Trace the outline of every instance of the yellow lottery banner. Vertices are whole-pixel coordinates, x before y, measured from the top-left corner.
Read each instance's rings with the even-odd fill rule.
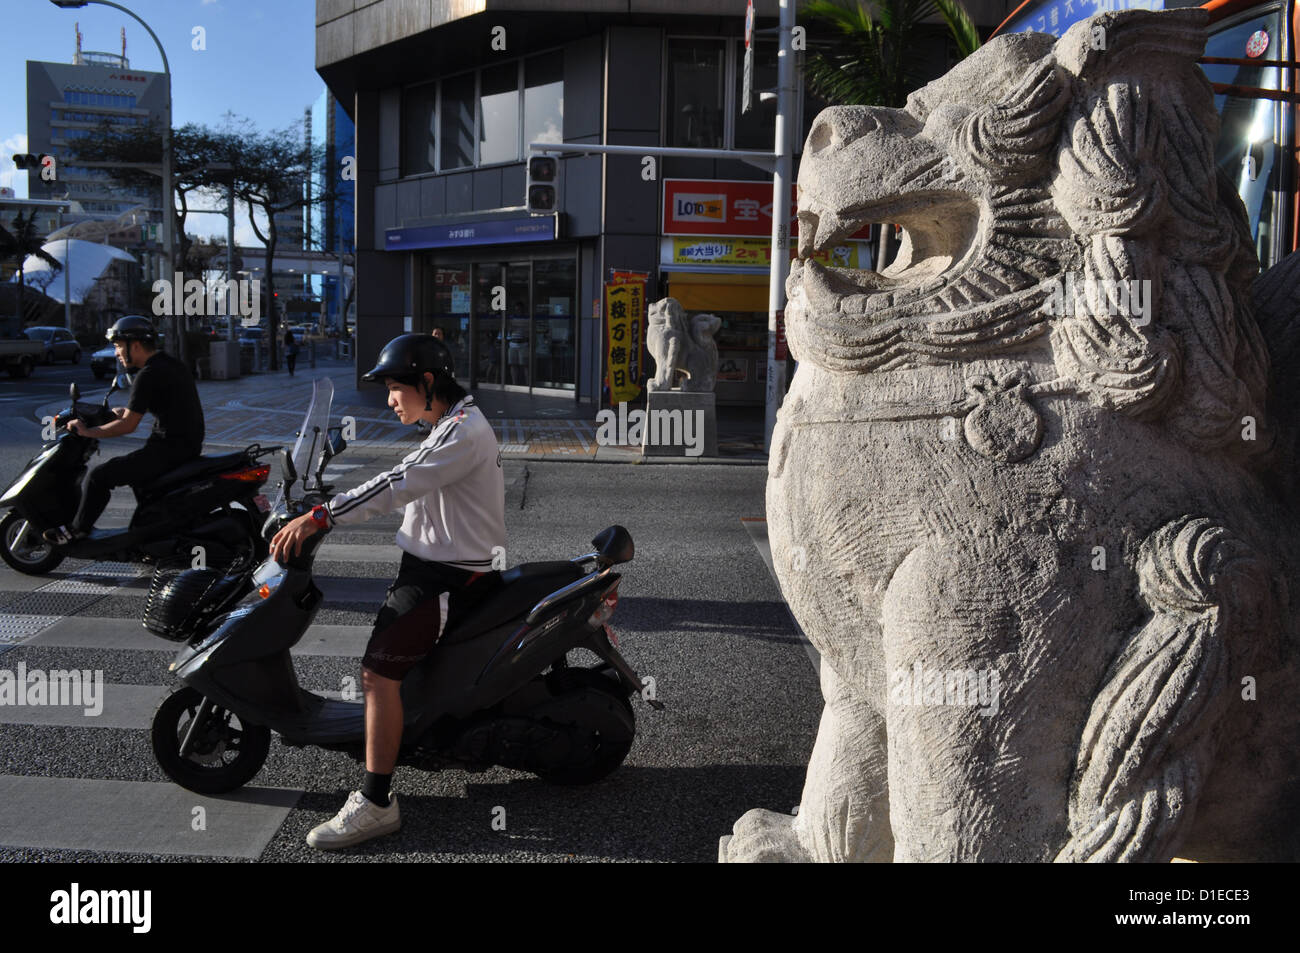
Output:
[[[641,392],[640,384],[645,318],[645,294],[646,280],[644,276],[621,273],[616,273],[613,280],[605,284],[606,333],[608,352],[608,377],[611,405],[634,400]]]
[[[673,238],[672,264],[754,265],[769,266],[771,261],[771,240],[763,238],[700,238],[679,236]],[[816,252],[811,256],[821,264],[832,267],[859,268],[859,246],[857,242],[846,242],[823,251]],[[794,243],[791,243],[791,258],[795,255]]]

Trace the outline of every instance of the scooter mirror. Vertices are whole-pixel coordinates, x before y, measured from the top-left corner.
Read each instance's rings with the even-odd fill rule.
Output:
[[[282,471],[284,475],[287,487],[293,483],[297,478],[297,473],[293,462],[291,453],[289,449],[285,448],[281,452]]]
[[[130,388],[132,383],[132,379],[128,373],[123,372],[118,374],[115,378],[114,383],[114,389],[119,390],[126,390]]]
[[[325,447],[325,451],[327,458],[332,458],[338,455],[346,449],[347,444],[342,435],[342,426],[336,426],[328,429]]]
[[[78,401],[80,394],[78,385],[75,381],[70,384],[69,392],[71,399],[74,404]]]

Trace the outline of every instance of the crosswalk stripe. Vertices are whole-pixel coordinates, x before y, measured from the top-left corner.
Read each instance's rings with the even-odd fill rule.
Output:
[[[327,539],[317,551],[316,561],[325,563],[336,562],[400,562],[402,551],[394,544],[368,544],[338,543]]]
[[[12,847],[257,859],[303,794],[302,790],[279,788],[245,788],[219,798],[203,796],[169,783],[0,775],[0,845]],[[196,831],[197,808],[202,808],[203,828]]]
[[[158,704],[171,690],[164,686],[102,683],[102,697],[89,698],[84,691],[75,705],[22,705],[0,704],[0,725],[33,725],[90,728],[111,728],[134,729],[145,728],[150,725]],[[87,710],[86,701],[93,701],[94,706]]]
[[[102,683],[102,697],[97,687],[93,699],[83,692],[80,698],[73,699],[77,704],[0,705],[0,725],[23,725],[90,729],[103,728],[140,730],[150,728],[158,703],[175,689],[169,686],[110,683]],[[324,689],[303,686],[308,690],[335,700],[342,700],[342,691],[336,688]],[[352,700],[362,704],[359,688]],[[93,707],[87,707],[86,701],[94,702]]]
[[[25,644],[30,648],[59,648],[146,651],[179,651],[181,644],[164,639],[146,630],[138,619],[102,619],[91,617],[67,617],[58,621]],[[318,624],[311,627],[291,652],[295,655],[318,656],[360,657],[370,634],[371,626]]]

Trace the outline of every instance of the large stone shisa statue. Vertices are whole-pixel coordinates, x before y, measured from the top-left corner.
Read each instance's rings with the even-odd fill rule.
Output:
[[[1300,260],[1294,256],[1261,278],[1245,215],[1231,180],[1216,169],[1213,92],[1199,68],[1206,14],[1196,10],[1109,13],[1073,26],[1062,39],[1027,33],[998,38],[912,96],[904,110],[846,106],[823,111],[811,131],[800,170],[800,258],[871,222],[900,222],[908,234],[896,263],[879,275],[797,262],[788,281],[787,338],[799,366],[773,440],[766,502],[774,561],[786,600],[821,654],[825,707],[797,816],[751,810],[721,846],[723,860],[983,861],[1129,861],[1296,858],[1300,699],[1297,670],[1300,528],[1296,472],[1300,377]]]

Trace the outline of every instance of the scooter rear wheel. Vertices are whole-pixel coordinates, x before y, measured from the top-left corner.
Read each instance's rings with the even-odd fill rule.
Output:
[[[55,547],[45,542],[36,527],[28,525],[28,521],[12,509],[0,522],[0,557],[12,568],[22,573],[32,575],[42,575],[52,570],[62,562],[65,557]],[[22,549],[14,549],[25,526],[27,530]]]
[[[180,748],[205,697],[195,689],[186,685],[168,696],[159,705],[152,723],[152,746],[160,767],[169,778],[183,787],[201,794],[219,794],[237,789],[253,778],[261,768],[269,752],[270,730],[267,726],[244,724],[234,713],[213,704],[198,731],[196,742],[186,757],[181,757]]]
[[[582,727],[591,731],[594,747],[584,759],[535,770],[539,778],[547,783],[561,785],[581,785],[593,783],[607,776],[619,767],[629,752],[635,738],[635,716],[627,696],[617,684],[595,670],[582,668],[565,668],[550,675],[553,692],[579,702],[587,713]]]

